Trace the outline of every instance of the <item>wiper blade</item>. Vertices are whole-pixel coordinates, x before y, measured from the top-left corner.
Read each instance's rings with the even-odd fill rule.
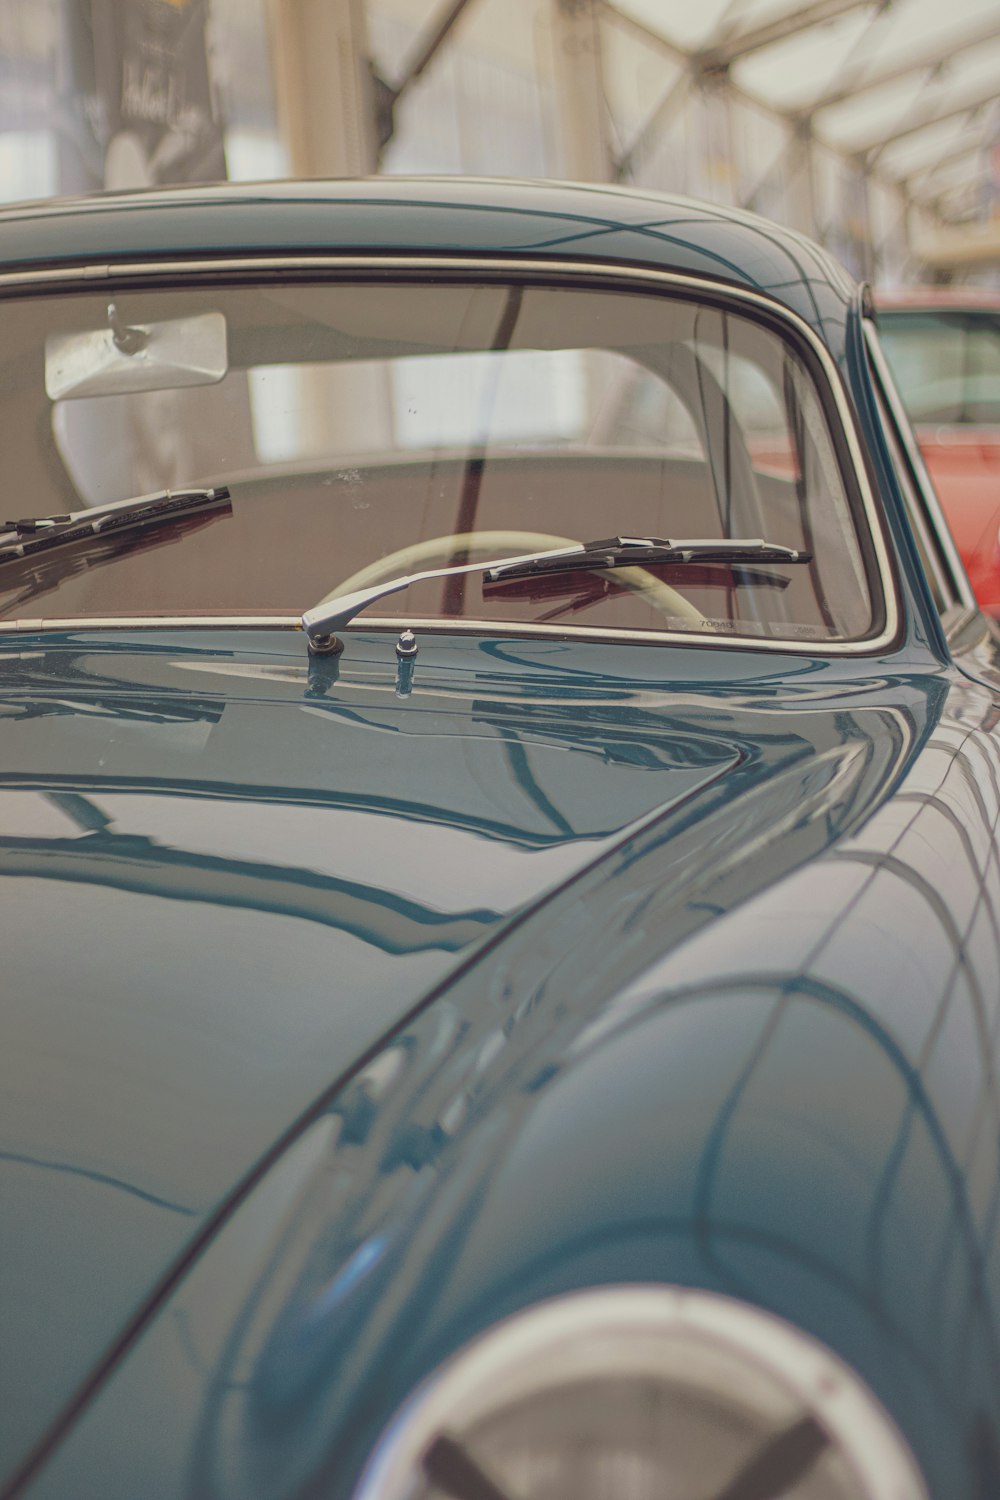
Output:
[[[808,563],[813,554],[756,539],[694,539],[679,541],[657,538],[617,537],[602,541],[581,543],[530,554],[427,570],[401,576],[321,602],[303,614],[301,624],[313,652],[332,652],[342,648],[333,633],[347,625],[365,607],[420,582],[481,572],[485,585],[548,574],[658,563],[697,563],[703,566],[739,564],[743,562]]]
[[[809,563],[813,554],[760,539],[690,539],[678,540],[650,537],[618,536],[582,544],[576,551],[512,560],[486,566],[483,580],[492,584],[518,579],[589,568],[607,569],[651,563],[719,565],[767,562],[786,564]]]
[[[81,540],[113,534],[118,531],[162,525],[187,516],[218,508],[231,511],[230,490],[225,486],[159,492],[59,515],[0,522],[0,563],[24,559],[36,553]]]

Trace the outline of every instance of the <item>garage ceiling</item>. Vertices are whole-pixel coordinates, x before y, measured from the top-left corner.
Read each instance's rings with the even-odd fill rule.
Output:
[[[986,195],[1000,196],[1000,175],[995,162],[1000,153],[1000,7],[995,0],[881,0],[810,0],[794,5],[766,0],[702,0],[696,7],[687,0],[614,0],[612,7],[673,44],[703,70],[722,69],[740,91],[785,114],[810,121],[815,137],[844,154],[860,157],[881,175],[905,184],[909,198],[933,206],[940,216],[954,221],[978,215]]]

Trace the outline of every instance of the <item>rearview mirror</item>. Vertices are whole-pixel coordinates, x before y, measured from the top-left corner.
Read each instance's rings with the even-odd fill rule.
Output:
[[[80,333],[49,335],[45,348],[45,391],[53,402],[96,396],[126,394],[218,383],[228,370],[226,317],[219,312],[131,326],[123,324],[112,301],[108,308],[108,327]]]

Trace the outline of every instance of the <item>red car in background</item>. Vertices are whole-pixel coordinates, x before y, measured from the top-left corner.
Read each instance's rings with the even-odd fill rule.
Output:
[[[904,296],[879,298],[878,325],[882,342],[971,582],[983,610],[1000,618],[1000,325],[1000,294],[970,288],[962,290],[919,289]]]

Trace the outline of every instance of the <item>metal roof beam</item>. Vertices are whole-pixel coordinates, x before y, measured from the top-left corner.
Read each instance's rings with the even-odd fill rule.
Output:
[[[452,0],[435,22],[431,23],[423,35],[418,37],[414,51],[404,69],[403,75],[392,88],[393,101],[397,101],[423,73],[438,52],[469,3],[469,0]]]
[[[995,81],[986,89],[970,97],[936,108],[930,107],[915,118],[883,134],[876,140],[858,145],[842,145],[838,148],[850,154],[864,156],[869,164],[877,160],[888,146],[911,135],[935,125],[944,123],[984,108],[995,102],[997,98],[997,87]]]
[[[853,99],[857,94],[876,89],[918,73],[939,67],[957,54],[994,39],[1000,39],[1000,16],[991,16],[988,20],[950,36],[941,36],[924,51],[884,68],[856,78],[853,82],[833,88],[815,98],[804,108],[803,113],[811,115]]]
[[[377,129],[380,151],[388,144],[395,132],[395,112],[398,102],[420,77],[437,54],[471,0],[451,0],[440,15],[417,40],[415,47],[404,68],[402,76],[392,85],[375,72],[373,78]]]
[[[670,58],[685,70],[686,86],[696,85],[700,80],[701,69],[695,56],[681,50],[667,39],[620,10],[608,0],[603,0],[601,14],[620,29],[649,44],[665,56]],[[792,113],[780,109],[763,97],[746,91],[727,77],[724,83],[732,98],[781,122],[796,127],[798,122]],[[638,133],[635,142],[623,154],[623,160],[630,157],[637,148],[639,139]],[[666,93],[656,107],[669,107]],[[645,140],[646,125],[640,130]]]
[[[602,15],[622,30],[630,33],[642,41],[647,43],[682,66],[690,66],[690,54],[677,47],[665,37],[621,10],[609,0],[604,0],[601,9]]]
[[[670,85],[631,142],[621,151],[614,163],[616,180],[624,181],[631,171],[636,157],[641,153],[646,145],[688,99],[692,79],[688,73],[681,73]]]
[[[806,30],[875,4],[883,8],[887,0],[811,0],[811,2],[796,8],[775,19],[733,34],[723,33],[692,54],[693,61],[702,72],[725,71],[737,60],[754,52],[783,41]]]
[[[991,175],[986,165],[980,165],[971,173],[949,182],[929,182],[922,186],[910,190],[909,195],[911,201],[918,205],[939,202],[960,192],[978,186]]]
[[[936,153],[931,160],[921,165],[900,173],[898,180],[909,188],[916,188],[925,181],[933,179],[942,169],[972,154],[982,152],[984,139],[980,136],[963,137],[961,141],[944,152]]]
[[[843,0],[835,4],[812,4],[766,27],[743,33],[743,42],[769,45],[801,30],[874,3],[880,12],[886,8],[886,0]],[[712,60],[712,48],[706,48],[692,55],[684,52],[666,38],[619,10],[612,0],[603,0],[603,13],[607,19],[688,68],[690,83],[697,83],[698,74],[706,71],[705,58]],[[906,174],[894,174],[875,166],[880,147],[874,143],[858,148],[822,138],[821,145],[846,161],[856,160],[859,166],[887,188],[900,194],[904,203],[908,200]],[[733,98],[761,111],[772,119],[781,122],[793,132],[793,136],[810,125],[809,114],[800,110],[784,109],[739,87],[727,75],[726,84]],[[619,178],[625,176],[636,153],[645,146],[654,120],[650,117],[616,164]],[[665,115],[685,90],[681,87],[667,91],[654,111],[654,116],[662,108]],[[742,54],[738,39],[720,34],[714,48],[728,45],[730,58]],[[742,200],[752,203],[769,182],[777,167],[774,163],[753,191]],[[983,101],[978,100],[961,107],[956,114],[979,107]],[[911,128],[916,130],[933,121],[921,122]]]

